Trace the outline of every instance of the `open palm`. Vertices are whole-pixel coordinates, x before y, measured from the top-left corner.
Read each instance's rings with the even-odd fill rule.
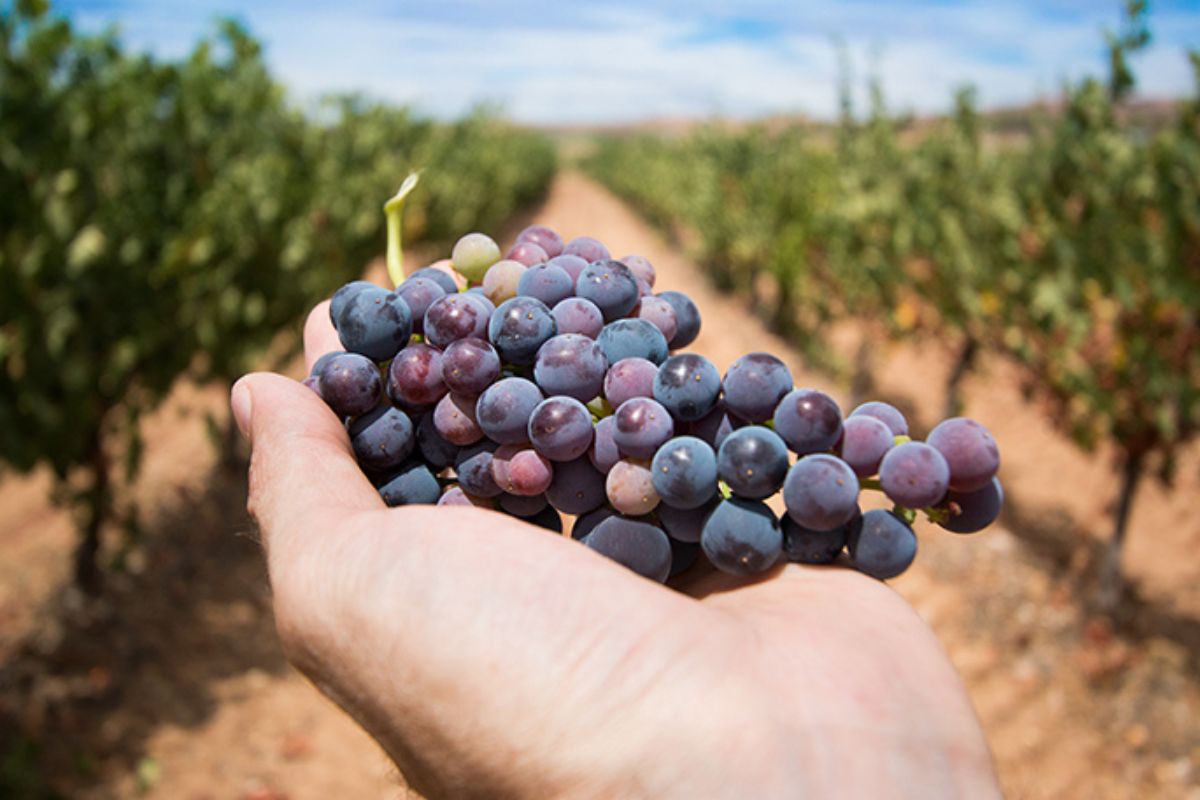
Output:
[[[312,391],[283,376],[256,373],[238,382],[232,402],[252,442],[249,507],[261,526],[275,600],[277,627],[290,659],[383,744],[412,787],[433,796],[772,797],[986,797],[998,794],[986,744],[960,681],[933,633],[889,587],[849,570],[788,565],[750,584],[715,573],[694,576],[676,590],[650,582],[569,539],[500,514],[468,507],[386,507],[355,462],[343,425]],[[338,345],[323,304],[311,314],[305,337],[308,362]]]

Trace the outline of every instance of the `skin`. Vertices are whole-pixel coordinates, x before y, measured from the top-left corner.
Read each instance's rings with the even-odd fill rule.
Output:
[[[281,375],[258,373],[239,380],[231,396],[236,419],[252,443],[249,509],[259,524],[271,581],[278,632],[289,659],[380,742],[413,788],[429,796],[478,797],[999,797],[987,744],[960,680],[935,636],[905,601],[885,585],[847,569],[787,565],[751,583],[714,573],[698,575],[674,590],[649,582],[575,542],[487,510],[460,506],[387,509],[355,463],[343,426],[311,390]],[[308,363],[338,345],[323,304],[311,314],[305,334]]]

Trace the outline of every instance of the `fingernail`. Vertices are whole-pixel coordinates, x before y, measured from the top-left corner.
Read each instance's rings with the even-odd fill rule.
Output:
[[[237,425],[243,435],[249,438],[250,426],[252,411],[252,397],[249,387],[245,385],[245,378],[241,378],[232,388],[230,403],[232,412]]]

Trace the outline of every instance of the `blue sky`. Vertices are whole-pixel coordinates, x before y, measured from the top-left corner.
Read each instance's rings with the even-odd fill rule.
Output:
[[[1105,70],[1102,30],[1119,22],[1119,0],[943,0],[742,2],[634,0],[556,2],[453,0],[394,1],[345,0],[336,7],[311,0],[271,0],[237,3],[217,0],[68,0],[55,5],[84,29],[97,30],[115,23],[127,45],[166,57],[183,56],[219,15],[239,17],[265,45],[268,61],[299,103],[329,91],[353,91],[408,104],[439,117],[453,117],[481,101],[497,102],[518,121],[549,124],[618,123],[650,118],[719,114],[738,118],[796,112],[827,118],[836,112],[837,40],[845,42],[860,82],[873,70],[882,76],[890,107],[922,113],[946,110],[955,86],[973,82],[985,107],[1015,104],[1054,94],[1064,81]],[[1151,0],[1154,44],[1135,61],[1141,93],[1155,97],[1187,95],[1193,88],[1185,47],[1200,48],[1200,0]]]

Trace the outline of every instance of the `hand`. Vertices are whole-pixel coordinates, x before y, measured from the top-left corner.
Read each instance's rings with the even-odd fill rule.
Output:
[[[987,744],[958,677],[932,632],[891,588],[848,569],[787,565],[748,585],[715,573],[692,579],[680,592],[652,583],[573,541],[500,514],[468,507],[386,507],[354,461],[344,426],[312,391],[280,375],[254,373],[237,382],[231,397],[236,416],[252,443],[249,508],[261,527],[280,638],[290,660],[381,742],[413,788],[433,796],[762,797],[998,797]],[[338,345],[324,303],[311,314],[305,333],[307,363]]]

